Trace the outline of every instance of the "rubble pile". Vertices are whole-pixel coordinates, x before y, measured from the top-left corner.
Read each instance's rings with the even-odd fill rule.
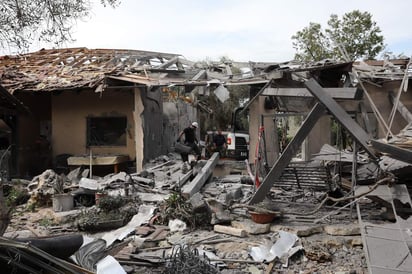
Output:
[[[99,177],[88,178],[88,170],[76,169],[66,176],[60,176],[49,170],[34,178],[27,187],[32,195],[30,201],[37,202],[40,192],[43,198],[41,203],[30,209],[24,204],[17,207],[5,237],[9,239],[16,238],[82,234],[84,243],[69,260],[89,271],[100,273],[107,267],[116,269],[114,273],[135,273],[143,270],[147,273],[173,273],[177,269],[183,274],[185,269],[199,268],[199,273],[367,273],[368,271],[355,210],[344,203],[345,190],[333,199],[330,194],[318,188],[294,188],[289,185],[274,186],[263,202],[252,205],[248,204],[255,187],[245,168],[244,172],[239,172],[239,162],[219,160],[219,165],[224,165],[227,173],[216,176],[211,172],[203,182],[198,176],[205,176],[204,168],[211,165],[214,159],[202,160],[188,170],[175,154],[171,154],[154,160],[145,167],[144,171],[130,174],[122,172]],[[45,193],[51,198],[61,193],[70,194],[74,202],[73,208],[61,211],[50,210],[50,201],[44,203]],[[383,218],[382,211],[378,212],[374,201],[363,198],[363,205],[371,210],[370,218]],[[192,195],[184,192],[185,186],[197,180],[200,185],[194,187],[200,189]],[[332,199],[329,204],[325,202],[327,198]],[[264,219],[269,213],[270,219]],[[235,165],[235,172],[230,172]]]

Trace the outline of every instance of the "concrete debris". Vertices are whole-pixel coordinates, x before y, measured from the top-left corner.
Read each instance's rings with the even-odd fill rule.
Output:
[[[360,229],[358,225],[353,225],[355,224],[351,225],[344,226],[338,225],[325,225],[324,227],[324,231],[329,235],[333,235],[338,236],[336,235],[343,236],[356,235],[360,235]]]
[[[106,256],[106,257],[98,262],[96,266],[97,274],[126,274],[125,270],[123,268],[119,263],[117,260],[116,260],[111,256]]]
[[[321,190],[311,191],[288,187],[282,188],[273,187],[264,202],[276,207],[277,216],[271,223],[261,224],[252,221],[249,213],[252,207],[246,206],[255,189],[248,176],[242,174],[232,173],[232,162],[226,165],[225,160],[214,159],[200,161],[194,166],[190,166],[186,174],[182,168],[182,162],[168,157],[150,162],[142,172],[129,174],[124,172],[109,174],[104,177],[93,176],[93,178],[83,177],[84,170],[80,169],[73,170],[70,176],[61,176],[48,171],[30,182],[33,196],[38,187],[40,192],[53,194],[55,182],[61,179],[65,191],[75,196],[75,210],[58,212],[38,206],[38,212],[19,212],[27,217],[13,219],[7,235],[28,235],[26,227],[30,223],[30,234],[47,235],[60,232],[70,233],[78,232],[80,227],[74,224],[85,216],[93,217],[96,212],[103,212],[105,207],[112,207],[111,217],[105,221],[101,219],[89,219],[98,227],[109,227],[109,222],[117,222],[118,217],[126,215],[126,210],[113,210],[121,199],[126,200],[126,205],[135,205],[137,214],[130,216],[130,221],[119,225],[116,229],[91,234],[94,240],[104,241],[104,248],[110,250],[99,258],[98,273],[123,273],[137,270],[152,273],[150,269],[156,269],[163,273],[174,248],[180,245],[191,245],[201,257],[205,257],[215,267],[223,273],[262,273],[270,270],[280,272],[286,270],[294,274],[305,268],[306,273],[336,271],[358,271],[355,273],[366,273],[367,268],[362,253],[363,244],[356,224],[349,222],[348,209],[332,215],[330,207],[313,214],[303,213],[316,207],[324,194]],[[353,257],[353,263],[349,266],[344,259],[347,252]],[[101,197],[99,204],[95,204],[96,193],[106,195],[107,201]],[[184,187],[194,181],[198,183],[191,186],[191,191],[185,192]],[[219,163],[218,171],[214,170],[214,160]],[[326,214],[330,214],[328,218],[321,219]],[[90,198],[91,204],[85,202]]]
[[[186,223],[180,220],[176,219],[172,220],[170,220],[168,225],[171,232],[183,231],[187,229],[187,227]]]
[[[242,221],[232,221],[231,225],[236,228],[237,228],[241,229],[245,231],[249,234],[255,234],[253,235],[260,234],[265,234],[269,232],[270,230],[270,224],[259,224],[252,221],[248,219],[246,219]]]

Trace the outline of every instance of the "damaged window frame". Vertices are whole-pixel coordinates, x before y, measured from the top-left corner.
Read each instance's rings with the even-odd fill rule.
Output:
[[[126,134],[127,132],[127,116],[87,116],[86,119],[86,143],[87,147],[93,147],[116,146],[127,146]],[[113,137],[111,138],[107,138],[108,135]]]

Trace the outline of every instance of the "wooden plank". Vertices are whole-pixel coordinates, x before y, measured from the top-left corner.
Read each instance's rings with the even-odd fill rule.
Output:
[[[204,77],[206,74],[206,70],[201,70],[190,80],[195,81],[196,81],[202,78],[202,79],[206,78]]]
[[[199,172],[194,179],[182,187],[182,194],[185,198],[189,198],[200,190],[209,178],[213,172],[214,167],[215,167],[218,162],[219,158],[219,153],[215,152]]]
[[[412,123],[412,114],[404,104],[400,101],[399,100],[397,107],[397,109],[402,116],[408,123]],[[396,100],[396,98],[393,92],[389,92],[389,97],[392,104],[394,104]]]
[[[256,95],[247,102],[243,109],[243,110],[240,111],[239,114],[240,115],[249,108],[252,103],[263,93],[266,88],[267,88],[272,84],[273,80],[274,79],[271,79],[258,91]]]
[[[366,110],[365,104],[361,101],[360,103],[359,101],[359,107],[362,117],[362,119],[364,123],[366,131],[369,135],[372,134],[372,127],[369,119],[368,114]]]
[[[408,163],[412,164],[412,151],[407,149],[401,148],[391,144],[386,144],[376,140],[371,140],[371,145],[377,150],[383,153],[387,153],[392,158]]]
[[[302,97],[312,98],[313,96],[307,88],[273,88],[269,87],[264,89],[261,95],[264,96],[269,96]],[[331,96],[336,99],[346,99],[357,100],[361,99],[362,95],[362,91],[356,88],[324,88],[325,92]]]
[[[370,138],[366,131],[362,129],[338,103],[327,93],[324,90],[313,78],[305,82],[305,85],[308,89],[326,108],[334,117],[338,121],[339,121],[352,136],[366,151],[373,159],[376,159],[376,156],[374,152],[368,145]]]
[[[255,204],[261,202],[265,197],[265,196],[270,190],[275,181],[279,179],[282,174],[283,170],[287,167],[293,157],[299,149],[301,144],[310,132],[316,123],[325,113],[325,108],[318,102],[313,108],[299,129],[294,137],[266,176],[250,201],[249,204]]]

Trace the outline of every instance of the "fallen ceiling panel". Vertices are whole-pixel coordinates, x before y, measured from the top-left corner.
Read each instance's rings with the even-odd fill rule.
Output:
[[[379,221],[363,220],[362,209],[362,203],[357,203],[358,216],[365,253],[370,273],[377,274],[388,274],[411,273],[412,267],[412,256],[411,252],[412,246],[412,236],[411,232],[412,226],[411,207],[412,203],[406,185],[392,185],[394,186],[380,185],[366,196],[375,200],[380,199],[384,204],[392,206],[388,210],[388,212],[393,212],[396,220],[396,223]],[[360,186],[355,189],[355,196],[371,191],[369,186]]]

